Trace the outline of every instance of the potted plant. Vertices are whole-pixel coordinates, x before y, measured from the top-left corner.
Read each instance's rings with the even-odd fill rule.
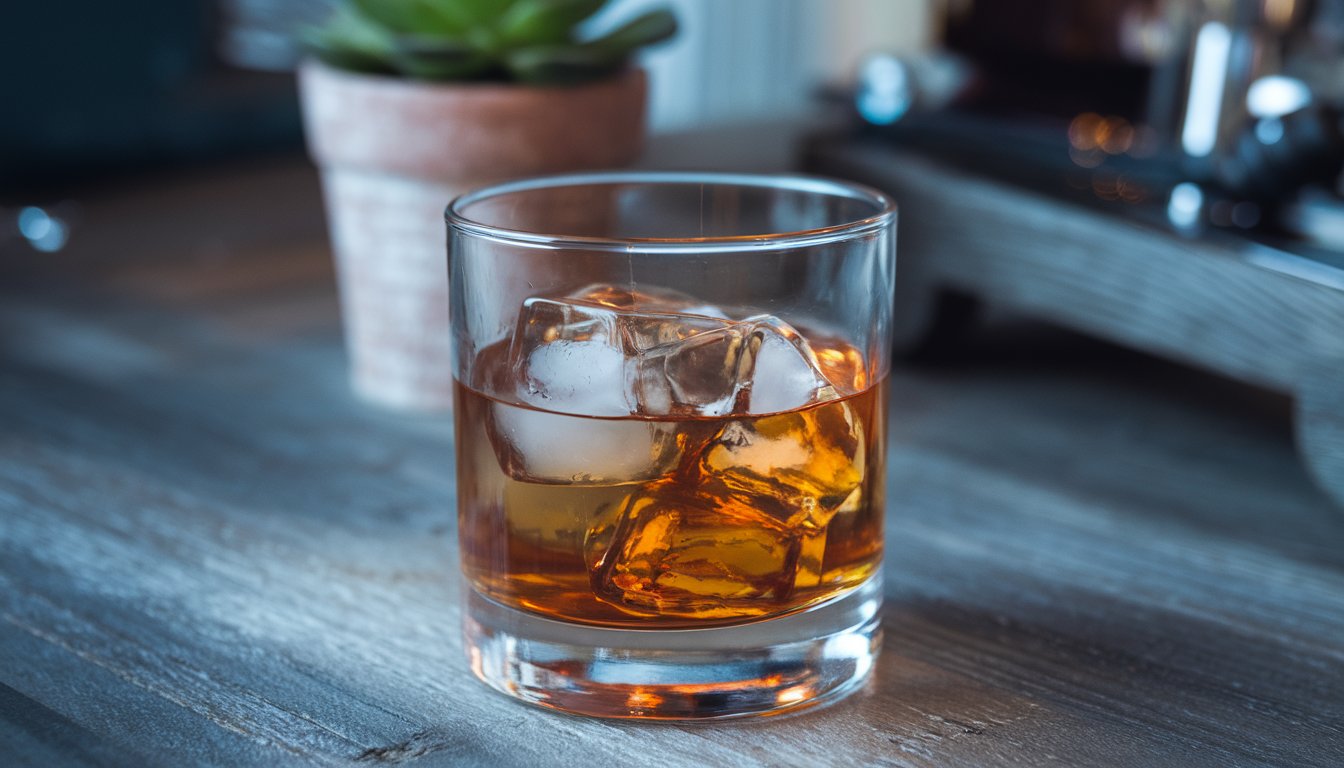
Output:
[[[634,51],[674,35],[677,21],[667,9],[652,10],[598,35],[585,37],[579,30],[608,0],[346,0],[324,26],[306,32],[303,41],[312,55],[300,68],[300,86],[309,148],[320,168],[336,262],[352,381],[357,392],[374,401],[403,408],[444,409],[451,404],[452,373],[450,364],[443,210],[449,200],[467,189],[506,178],[621,165],[634,160],[643,143],[646,90],[645,73],[629,64]]]

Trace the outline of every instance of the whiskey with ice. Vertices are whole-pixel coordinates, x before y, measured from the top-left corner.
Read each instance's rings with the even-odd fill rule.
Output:
[[[478,351],[467,380],[457,382],[459,533],[464,570],[476,590],[502,604],[563,620],[609,626],[674,628],[734,623],[782,615],[822,603],[860,584],[873,574],[881,560],[885,381],[873,381],[859,350],[834,337],[762,314],[707,304],[669,290],[592,286],[566,295],[527,299],[512,334]]]

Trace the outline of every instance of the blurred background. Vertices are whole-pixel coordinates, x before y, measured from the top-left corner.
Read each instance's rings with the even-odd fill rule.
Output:
[[[903,209],[898,308],[906,351],[926,353],[960,334],[975,314],[1004,308],[1290,396],[1301,407],[1334,414],[1332,376],[1344,354],[1337,339],[1344,285],[1344,0],[670,0],[616,0],[577,27],[582,37],[659,4],[676,14],[676,36],[638,56],[649,75],[645,167],[795,170],[852,177],[895,193]],[[158,260],[167,265],[245,263],[289,246],[322,258],[303,262],[317,276],[364,231],[376,251],[395,237],[367,222],[341,229],[335,166],[350,160],[308,137],[327,175],[327,211],[307,152],[296,70],[304,54],[297,33],[330,17],[333,0],[146,0],[134,6],[77,0],[63,4],[17,3],[0,9],[0,69],[7,110],[0,129],[0,275],[70,269],[92,285],[110,264]],[[427,263],[439,270],[441,225],[433,214],[453,194],[489,177],[477,172],[434,187],[383,189],[378,206],[415,196],[432,214],[418,215]],[[1299,437],[1324,484],[1344,494],[1337,431],[1313,435],[1298,416]],[[337,98],[322,103],[339,119],[361,111]]]
[[[651,77],[648,129],[655,136],[755,121],[772,122],[768,143],[847,106],[856,122],[885,127],[933,114],[956,115],[889,135],[893,143],[928,145],[933,133],[975,155],[974,164],[1024,175],[1059,162],[1121,173],[1129,180],[1110,192],[1116,197],[1166,197],[1182,181],[1212,184],[1224,204],[1211,213],[1215,224],[1285,229],[1313,241],[1344,241],[1337,205],[1340,129],[1333,115],[1344,97],[1344,4],[1336,0],[1099,0],[1037,3],[958,0],[737,0],[672,0],[681,28],[675,40],[643,55]],[[6,246],[14,247],[16,206],[75,198],[82,183],[150,170],[258,155],[302,152],[302,129],[293,71],[302,54],[295,31],[326,19],[334,0],[147,0],[129,14],[123,6],[82,0],[60,5],[12,4],[0,13],[7,118],[0,124],[0,198],[6,207]],[[650,5],[642,0],[617,0],[588,22],[591,28]],[[1185,212],[1205,190],[1186,187],[1175,197],[1178,220],[1200,218]],[[1013,146],[988,140],[1012,131]]]
[[[78,0],[58,8],[45,4],[10,4],[0,17],[8,117],[0,128],[0,182],[9,196],[40,189],[55,191],[68,181],[180,162],[277,151],[302,151],[302,132],[292,71],[303,53],[295,35],[301,28],[322,23],[337,4],[334,0],[146,0],[132,13],[117,4]],[[849,83],[864,52],[914,53],[933,45],[934,9],[928,0],[742,0],[726,3],[703,0],[671,0],[681,28],[677,39],[644,57],[652,76],[649,125],[654,134],[761,118],[804,115],[815,109],[818,85]],[[589,22],[593,27],[651,5],[647,0],[616,0]]]

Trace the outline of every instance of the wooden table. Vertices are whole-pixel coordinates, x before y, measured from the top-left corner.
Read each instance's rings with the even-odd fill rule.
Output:
[[[1344,518],[1309,482],[1291,450],[1288,400],[1060,331],[1001,322],[935,364],[898,369],[892,390],[884,655],[868,687],[839,705],[787,719],[709,726],[639,725],[583,720],[533,709],[488,691],[470,676],[460,652],[450,420],[377,411],[350,396],[315,179],[302,165],[280,164],[204,179],[154,183],[88,199],[69,250],[43,256],[6,244],[0,270],[0,763],[11,765],[379,764],[524,766],[567,765],[1339,765],[1344,759]]]

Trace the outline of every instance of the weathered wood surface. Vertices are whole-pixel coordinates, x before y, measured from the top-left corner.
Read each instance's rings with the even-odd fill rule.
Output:
[[[827,709],[780,720],[696,727],[595,722],[535,710],[488,691],[470,677],[460,653],[450,425],[446,419],[389,414],[355,402],[347,389],[329,261],[321,242],[315,180],[305,170],[281,168],[241,174],[236,182],[179,184],[90,203],[71,251],[42,257],[8,250],[0,264],[0,762],[21,765],[649,765],[1339,765],[1344,759],[1344,520],[1311,484],[1292,453],[1288,400],[1063,332],[998,324],[938,364],[898,370],[893,384],[885,651],[873,680],[859,695]]]
[[[1233,237],[1185,239],[1169,232],[958,170],[887,144],[864,145],[845,140],[820,139],[809,145],[809,165],[815,170],[858,179],[887,190],[900,201],[901,276],[897,287],[901,331],[909,338],[925,333],[935,308],[930,303],[941,289],[955,289],[1108,339],[1292,394],[1297,400],[1297,432],[1303,456],[1319,483],[1344,504],[1344,386],[1344,270]]]

